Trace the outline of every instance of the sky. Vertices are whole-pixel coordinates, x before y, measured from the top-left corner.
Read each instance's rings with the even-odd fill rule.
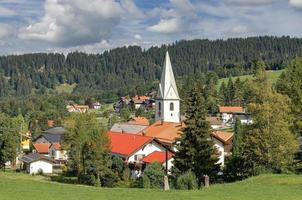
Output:
[[[200,39],[224,39],[238,37],[246,37],[264,35],[302,37],[302,0],[0,0],[0,55],[45,52],[58,52],[67,53],[73,51],[80,51],[90,53],[100,53],[106,50],[122,46],[136,45],[147,48],[181,40]]]

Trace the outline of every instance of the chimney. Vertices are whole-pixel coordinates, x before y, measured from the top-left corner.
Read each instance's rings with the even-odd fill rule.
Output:
[[[144,129],[142,132],[143,137],[144,136],[146,135],[146,131]]]

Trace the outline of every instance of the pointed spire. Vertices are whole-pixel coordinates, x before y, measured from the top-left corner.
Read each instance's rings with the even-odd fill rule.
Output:
[[[177,88],[173,72],[169,54],[167,50],[161,78],[161,81],[159,85],[159,89],[158,91],[157,98],[164,99],[179,99],[178,91]]]

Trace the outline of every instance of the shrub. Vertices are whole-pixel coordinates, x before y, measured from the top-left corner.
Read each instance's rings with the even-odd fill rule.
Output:
[[[181,175],[177,178],[177,189],[188,190],[196,189],[198,188],[197,179],[194,173],[190,171],[186,172],[185,174]]]
[[[159,163],[151,163],[151,164],[147,166],[144,172],[144,176],[148,177],[150,181],[150,187],[153,188],[163,188],[164,180],[165,173],[164,170],[163,166]]]
[[[134,179],[132,179],[130,186],[132,188],[150,188],[150,179],[146,176],[142,176]]]
[[[40,167],[40,169],[38,169],[37,175],[44,175],[43,171]]]

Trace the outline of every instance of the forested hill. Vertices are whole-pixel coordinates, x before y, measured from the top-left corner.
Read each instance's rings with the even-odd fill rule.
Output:
[[[63,83],[77,84],[76,91],[87,92],[94,90],[99,91],[111,90],[116,92],[121,91],[151,83],[160,77],[165,52],[168,48],[176,76],[190,75],[198,72],[215,71],[219,77],[227,77],[231,75],[240,75],[250,73],[253,65],[253,61],[263,59],[267,65],[267,69],[279,69],[284,68],[291,59],[297,56],[302,56],[302,39],[286,37],[251,37],[253,38],[241,39],[215,40],[216,41],[204,40],[180,41],[168,46],[154,47],[144,51],[140,47],[134,46],[118,48],[99,54],[89,54],[76,52],[68,54],[66,58],[63,54],[48,54],[44,53],[34,54],[3,56],[0,57],[0,96],[16,96],[25,95],[33,93],[43,93],[49,89]]]

